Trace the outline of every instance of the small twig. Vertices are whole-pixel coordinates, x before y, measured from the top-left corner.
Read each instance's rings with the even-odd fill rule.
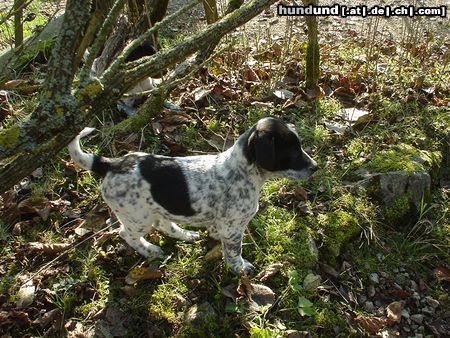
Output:
[[[246,232],[248,235],[253,244],[256,248],[262,255],[266,257],[267,256],[258,245],[254,239],[247,225],[246,227]]]
[[[91,235],[67,249],[56,257],[50,261],[46,263],[33,274],[30,278],[25,281],[25,283],[31,280],[44,271],[50,267],[53,263],[57,261],[70,251],[76,248],[99,234],[104,231],[118,223],[120,222],[118,221],[115,222],[105,227]]]

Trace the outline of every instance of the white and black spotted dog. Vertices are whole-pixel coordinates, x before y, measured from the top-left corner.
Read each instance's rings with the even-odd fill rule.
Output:
[[[214,155],[179,157],[169,157],[138,152],[129,154],[121,158],[108,158],[82,152],[79,143],[80,138],[92,132],[93,128],[86,128],[68,146],[73,161],[85,169],[94,171],[104,177],[102,185],[102,196],[121,222],[120,235],[128,244],[145,257],[162,257],[164,252],[159,247],[148,242],[144,237],[153,227],[172,237],[191,242],[199,239],[199,233],[180,228],[176,223],[185,223],[195,227],[206,227],[211,237],[221,241],[224,258],[235,273],[239,274],[243,270],[246,274],[252,271],[253,266],[241,256],[243,234],[247,225],[257,211],[261,187],[267,179],[285,177],[293,179],[307,179],[317,168],[316,162],[303,151],[299,137],[295,130],[278,118],[267,117],[260,120],[242,135],[232,147],[224,152]]]

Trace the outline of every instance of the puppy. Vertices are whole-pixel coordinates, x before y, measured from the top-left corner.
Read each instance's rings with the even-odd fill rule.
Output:
[[[242,258],[242,239],[245,228],[257,211],[261,187],[267,179],[286,177],[297,180],[308,178],[317,168],[316,162],[303,151],[298,135],[292,127],[276,117],[267,117],[260,120],[242,135],[231,148],[224,152],[214,155],[179,157],[168,157],[137,152],[129,154],[121,158],[108,158],[83,152],[79,144],[80,138],[92,132],[92,128],[85,128],[68,146],[73,161],[83,168],[98,173],[103,177],[102,196],[121,222],[119,234],[128,244],[145,257],[160,257],[164,254],[159,247],[148,242],[144,237],[153,227],[170,236],[185,241],[192,242],[199,239],[199,233],[180,228],[176,223],[186,223],[194,227],[205,227],[211,237],[221,241],[223,255],[227,263],[237,275],[242,271],[249,274],[253,267],[249,262]]]

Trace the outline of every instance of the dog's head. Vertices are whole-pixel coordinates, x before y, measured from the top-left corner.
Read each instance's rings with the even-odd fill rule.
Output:
[[[267,117],[260,120],[248,131],[247,144],[244,145],[244,153],[250,163],[254,163],[267,174],[269,178],[286,177],[296,179],[306,179],[317,170],[317,164],[302,148],[300,139],[294,128],[275,117]]]

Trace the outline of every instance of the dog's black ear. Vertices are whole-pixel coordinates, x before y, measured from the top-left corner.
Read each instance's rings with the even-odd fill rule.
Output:
[[[252,156],[258,166],[262,167],[264,169],[271,171],[275,171],[275,144],[274,135],[271,133],[257,131],[256,130],[250,135],[248,144],[250,150],[254,155]]]

